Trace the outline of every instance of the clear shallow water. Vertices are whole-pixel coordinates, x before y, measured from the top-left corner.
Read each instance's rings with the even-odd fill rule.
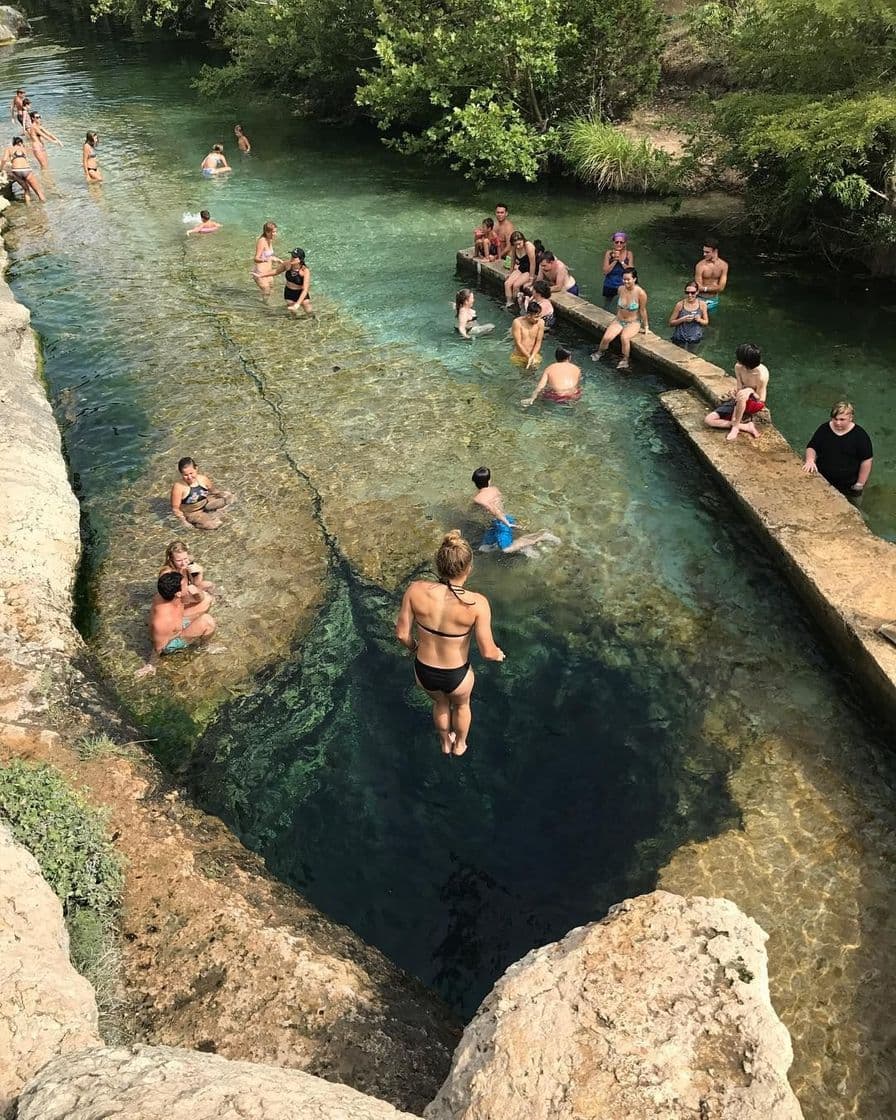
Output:
[[[174,753],[184,710],[212,720],[191,757],[168,758],[280,873],[468,1012],[505,966],[531,947],[604,913],[610,903],[662,880],[689,890],[731,894],[769,930],[774,995],[798,1051],[793,1075],[808,1117],[889,1116],[893,1029],[869,1008],[868,989],[891,990],[893,766],[778,577],[741,532],[722,529],[723,504],[664,420],[653,380],[590,370],[582,407],[518,409],[529,382],[508,364],[501,336],[466,347],[451,336],[452,252],[492,201],[357,139],[239,110],[256,150],[227,183],[206,184],[195,171],[210,142],[230,136],[231,113],[193,100],[185,85],[195,65],[127,47],[70,50],[39,42],[6,55],[7,87],[23,83],[69,148],[52,154],[55,183],[49,205],[13,215],[13,282],[46,342],[47,374],[91,527],[93,649],[127,702],[162,725]],[[523,523],[553,529],[565,543],[536,562],[480,559],[473,583],[492,597],[506,665],[481,668],[471,754],[460,764],[439,757],[407,660],[397,654],[390,630],[398,589],[429,555],[441,527],[480,531],[468,508],[471,469],[487,460]],[[226,593],[218,613],[223,649],[170,663],[154,685],[136,688],[129,681],[143,648],[143,609],[172,528],[163,511],[174,460],[191,452],[241,497],[225,531],[190,540]],[[626,225],[671,306],[703,222],[650,204],[600,205],[546,191],[504,195],[570,262],[587,261],[598,236]],[[309,251],[321,317],[316,323],[285,322],[279,297],[263,307],[248,277],[255,234],[266,217],[278,220],[283,248],[299,242]],[[80,179],[77,137],[88,126],[101,131],[105,186],[89,191]],[[711,346],[731,350],[743,315],[755,326],[754,296],[733,293]],[[791,339],[806,383],[831,337],[820,325]],[[186,243],[180,215],[207,205],[226,228],[213,238]],[[837,296],[801,288],[790,296],[821,322]],[[770,281],[740,263],[738,293],[759,293]],[[507,324],[500,309],[481,295],[480,317]]]

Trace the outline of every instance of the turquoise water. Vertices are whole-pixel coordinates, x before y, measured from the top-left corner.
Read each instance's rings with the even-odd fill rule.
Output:
[[[0,55],[8,88],[23,83],[68,147],[55,151],[47,207],[15,208],[9,237],[13,283],[44,339],[47,377],[88,524],[90,600],[86,625],[97,661],[125,703],[161,729],[167,762],[286,879],[469,1013],[502,969],[528,949],[602,915],[614,900],[656,885],[730,895],[769,929],[773,995],[797,1048],[794,1079],[808,1117],[884,1117],[892,1085],[892,1027],[866,990],[892,991],[893,765],[882,740],[777,574],[738,527],[724,527],[726,507],[663,416],[655,379],[589,368],[580,408],[518,408],[531,382],[509,365],[503,330],[468,347],[452,336],[453,252],[496,199],[447,176],[389,156],[370,139],[301,125],[266,103],[238,110],[255,149],[227,181],[205,183],[196,169],[211,142],[230,139],[234,109],[195,102],[188,85],[196,60],[133,44],[64,47],[47,38]],[[535,561],[478,558],[472,585],[490,595],[506,664],[479,666],[471,752],[463,761],[443,759],[390,628],[401,587],[426,564],[440,530],[456,524],[476,538],[468,475],[487,461],[524,525],[553,529],[564,543]],[[840,364],[834,313],[843,293],[777,274],[738,245],[732,291],[705,353],[722,358],[761,322],[773,383],[775,419],[784,426],[842,393],[857,350]],[[145,648],[144,608],[172,526],[164,511],[175,460],[189,452],[241,497],[222,532],[189,539],[226,595],[217,610],[222,648],[170,663],[151,685],[130,680]],[[675,216],[658,203],[599,203],[546,188],[502,193],[517,219],[571,262],[586,292],[597,290],[595,244],[619,226],[630,229],[658,327],[699,250],[706,202]],[[304,245],[313,271],[319,320],[287,322],[278,296],[264,306],[249,278],[254,237],[267,217],[279,222],[282,248]],[[892,334],[881,310],[868,315],[862,382],[850,393],[878,438]],[[879,531],[890,531],[886,440],[878,439],[877,471],[866,509]],[[77,140],[88,126],[101,132],[102,189],[82,183]],[[225,226],[218,236],[186,242],[181,216],[207,206]],[[508,325],[502,309],[480,294],[480,318]],[[184,732],[183,715],[200,713],[204,731],[194,744]],[[563,333],[583,360],[589,340]]]

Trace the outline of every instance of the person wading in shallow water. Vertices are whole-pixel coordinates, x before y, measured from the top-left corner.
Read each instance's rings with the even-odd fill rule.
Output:
[[[209,514],[225,509],[233,500],[233,494],[226,491],[218,491],[210,477],[199,472],[197,465],[192,457],[183,457],[177,464],[182,479],[173,484],[170,499],[172,512],[182,523],[204,530],[216,530],[222,525],[221,518]]]
[[[458,530],[451,530],[444,538],[435,558],[438,581],[418,580],[411,583],[404,595],[395,628],[397,639],[415,654],[414,668],[417,682],[433,701],[433,718],[443,754],[463,755],[468,748],[468,737],[472,716],[470,702],[475,679],[470,663],[470,641],[474,632],[480,654],[488,660],[503,661],[506,655],[496,644],[492,635],[490,604],[484,595],[468,591],[464,586],[472,570],[473,556],[471,547]],[[418,639],[411,634],[416,623]]]

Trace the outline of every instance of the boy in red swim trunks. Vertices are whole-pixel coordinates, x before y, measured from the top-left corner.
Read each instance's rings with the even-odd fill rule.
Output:
[[[761,351],[755,344],[747,343],[739,346],[736,352],[737,359],[734,369],[737,386],[733,394],[706,417],[705,423],[712,428],[729,429],[726,439],[733,442],[742,430],[755,439],[759,434],[752,420],[753,416],[765,409],[769,376],[769,371],[761,361]]]

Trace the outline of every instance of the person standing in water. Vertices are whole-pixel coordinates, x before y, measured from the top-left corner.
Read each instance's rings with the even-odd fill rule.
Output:
[[[40,113],[34,113],[31,118],[31,124],[27,132],[35,158],[42,170],[48,170],[48,161],[44,139],[51,141],[61,147],[62,143],[59,139],[42,125],[42,117]]]
[[[186,235],[189,236],[196,234],[202,234],[214,232],[222,228],[222,224],[212,220],[208,210],[202,210],[200,213],[200,224],[188,230]]]
[[[310,299],[311,272],[305,262],[305,251],[301,248],[294,248],[288,262],[281,262],[271,273],[272,277],[285,273],[284,297],[287,302],[287,312],[297,314],[300,308],[307,315],[314,315]]]
[[[514,542],[513,531],[517,526],[516,519],[506,513],[502,492],[492,482],[489,468],[482,466],[473,471],[472,480],[478,490],[473,498],[474,505],[486,511],[493,519],[479,546],[479,551],[486,552],[498,550],[509,555],[521,552],[528,554],[528,550],[539,543],[546,542],[560,544],[559,538],[545,530],[537,531],[521,536]]]
[[[539,398],[557,403],[571,403],[581,398],[581,369],[571,361],[571,352],[560,346],[555,352],[555,362],[546,367],[533,394],[520,402],[525,409],[530,406]]]
[[[456,294],[454,302],[456,322],[456,328],[461,337],[467,340],[471,340],[482,335],[490,333],[494,330],[494,324],[479,324],[474,306],[475,294],[473,290],[468,288],[461,288]]]
[[[695,281],[690,281],[685,288],[685,298],[677,302],[669,319],[669,325],[675,327],[670,340],[689,351],[703,339],[703,328],[709,325],[708,310],[705,301],[698,298],[698,287]]]
[[[207,176],[212,176],[229,172],[232,170],[224,155],[224,150],[222,144],[214,144],[211,151],[202,162],[200,169],[203,174]]]
[[[627,234],[623,231],[617,231],[613,234],[612,247],[605,251],[602,264],[602,269],[604,276],[602,293],[607,309],[617,296],[618,291],[622,284],[623,271],[634,266],[634,254],[628,249]]]
[[[11,179],[21,187],[23,194],[23,199],[26,203],[30,202],[30,196],[32,191],[41,202],[45,202],[45,197],[35,173],[29,164],[26,153],[23,138],[18,136],[13,138],[10,145],[4,150],[0,164],[0,170],[4,170],[8,166]]]
[[[251,144],[240,123],[234,126],[234,133],[239,150],[244,154],[248,154],[251,150]]]
[[[88,130],[82,150],[82,165],[87,182],[102,182],[103,176],[99,169],[96,149],[99,142],[99,134]]]
[[[256,242],[252,275],[255,282],[265,297],[270,295],[276,268],[282,263],[280,259],[274,256],[273,242],[277,235],[278,231],[276,224],[270,220],[264,224],[261,234]]]
[[[492,633],[490,604],[485,596],[468,590],[465,586],[473,567],[472,548],[456,528],[445,535],[435,557],[438,581],[414,580],[405,592],[395,626],[396,638],[415,655],[414,667],[416,681],[432,700],[432,716],[443,754],[461,756],[467,751],[472,714],[470,704],[475,678],[470,662],[470,643],[474,632],[479,653],[488,660],[505,661],[505,654],[496,644]],[[414,625],[417,629],[417,638],[413,636]]]
[[[541,304],[533,299],[528,304],[525,314],[513,320],[511,331],[514,342],[514,348],[510,356],[511,362],[526,369],[535,369],[540,365],[541,359],[540,347],[544,336],[545,323],[541,315]]]
[[[719,257],[718,241],[708,237],[703,244],[703,257],[695,266],[694,280],[698,286],[700,297],[704,299],[709,313],[718,309],[720,294],[726,289],[729,267],[727,262]]]

